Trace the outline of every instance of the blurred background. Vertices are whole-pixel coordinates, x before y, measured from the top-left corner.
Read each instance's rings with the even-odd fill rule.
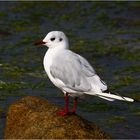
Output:
[[[112,91],[120,93],[120,94],[140,100],[140,85],[139,87],[140,77],[139,73],[140,69],[140,2],[44,2],[8,2],[1,1],[0,4],[0,138],[3,138],[3,133],[5,125],[6,115],[9,105],[25,96],[31,95],[34,96],[39,96],[61,106],[64,106],[63,93],[52,85],[44,71],[42,62],[47,48],[43,47],[34,46],[34,42],[37,40],[43,39],[49,31],[56,30],[61,30],[68,36],[71,48],[74,51],[85,57],[96,69],[96,71],[100,76],[109,86]],[[140,138],[140,103],[129,103],[118,101],[110,102],[94,97],[87,97],[80,100],[77,113],[84,118],[95,123],[114,138]]]

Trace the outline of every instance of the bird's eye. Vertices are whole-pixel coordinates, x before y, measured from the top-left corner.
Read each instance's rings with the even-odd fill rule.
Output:
[[[60,38],[59,41],[62,41],[64,39]]]
[[[54,37],[49,40],[53,41],[55,40],[55,37]]]

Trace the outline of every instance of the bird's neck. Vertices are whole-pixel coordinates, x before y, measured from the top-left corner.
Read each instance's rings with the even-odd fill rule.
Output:
[[[55,48],[51,48],[55,50],[60,50],[69,49],[69,45],[67,44],[62,44],[64,45],[56,46]]]
[[[65,43],[63,44],[62,44],[58,46],[59,45],[49,48],[48,51],[53,52],[58,52],[64,50],[69,49],[69,44]]]
[[[59,47],[58,45],[56,46],[50,47],[46,53],[46,56],[50,56],[48,57],[53,59],[54,56],[58,54],[60,54],[58,53],[64,50],[68,50],[69,48],[69,43],[67,39],[66,41],[60,44],[59,43]]]
[[[63,50],[69,49],[67,47],[61,46],[56,46],[58,47],[51,48],[50,47],[46,53],[48,56],[49,54],[49,57],[53,58],[53,56],[54,56]]]

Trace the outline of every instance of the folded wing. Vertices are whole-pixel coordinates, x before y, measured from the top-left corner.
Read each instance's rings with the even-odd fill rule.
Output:
[[[89,78],[93,79],[92,82],[95,82],[95,85],[96,84],[103,85],[103,84],[99,77],[97,79],[97,76],[94,69],[92,67],[88,62],[88,61],[79,55],[72,52],[68,50],[64,50],[57,54],[57,55],[53,60],[53,62],[50,68],[50,71],[52,75],[55,79],[58,79],[62,81],[66,87],[76,91],[79,92],[85,92],[90,91],[92,90],[91,81],[90,80],[89,82]]]

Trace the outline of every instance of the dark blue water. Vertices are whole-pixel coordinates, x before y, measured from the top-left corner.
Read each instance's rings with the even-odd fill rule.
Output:
[[[3,138],[3,135],[5,124],[6,113],[10,104],[11,104],[25,96],[31,95],[32,96],[38,96],[43,97],[63,107],[64,105],[63,95],[60,90],[56,89],[49,80],[46,75],[43,68],[42,61],[47,48],[42,48],[34,46],[33,44],[36,40],[43,39],[48,32],[52,30],[61,30],[65,32],[70,41],[71,49],[85,57],[95,67],[97,72],[108,84],[110,89],[126,96],[132,97],[138,100],[140,99],[139,75],[140,65],[139,61],[140,47],[140,14],[140,2],[0,2],[0,80],[0,138]],[[128,103],[116,101],[112,103],[97,98],[88,96],[83,99],[80,99],[77,113],[84,118],[95,123],[114,138],[140,138],[139,130],[140,132],[140,107],[139,103]]]

